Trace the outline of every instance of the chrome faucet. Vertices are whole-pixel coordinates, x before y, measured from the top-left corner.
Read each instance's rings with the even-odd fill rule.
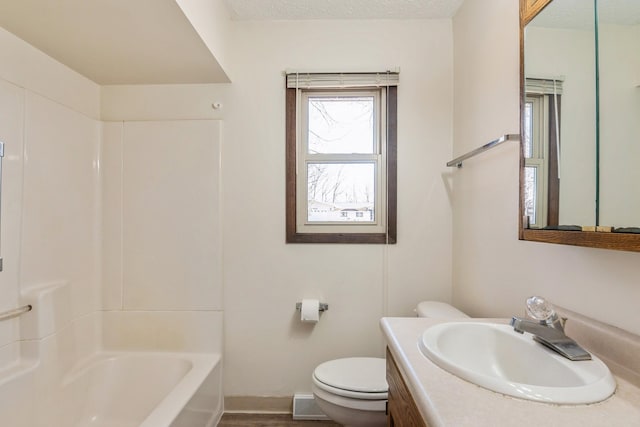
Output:
[[[527,319],[516,317],[512,318],[510,324],[516,332],[521,333],[527,332],[533,334],[533,339],[565,357],[574,361],[587,360],[591,360],[591,355],[565,334],[564,329],[564,324],[566,320],[559,318],[552,305],[541,297],[534,296],[527,299],[526,309],[527,315],[531,319]]]

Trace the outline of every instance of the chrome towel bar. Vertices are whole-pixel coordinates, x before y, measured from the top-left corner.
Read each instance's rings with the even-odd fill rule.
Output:
[[[26,305],[19,308],[14,309],[10,310],[0,313],[0,321],[7,320],[18,316],[24,313],[28,312],[32,310],[32,305]]]
[[[462,162],[467,159],[468,159],[488,150],[508,141],[519,141],[521,137],[517,134],[505,134],[499,138],[488,143],[478,148],[456,158],[450,161],[446,165],[449,167],[462,167]]]

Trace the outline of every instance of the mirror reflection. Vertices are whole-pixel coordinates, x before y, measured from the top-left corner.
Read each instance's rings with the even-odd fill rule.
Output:
[[[525,151],[526,213],[532,228],[563,225],[595,225],[596,177],[596,91],[595,15],[592,2],[565,0],[555,0],[528,24],[525,30]]]
[[[524,44],[525,77],[524,134],[525,168],[525,212],[531,228],[571,229],[587,226],[612,226],[623,232],[634,232],[634,226],[640,226],[640,193],[636,186],[640,179],[640,168],[636,164],[640,151],[640,0],[598,0],[594,9],[594,2],[581,0],[554,0],[526,26]]]
[[[640,165],[638,161],[640,157],[640,0],[598,0],[598,25],[600,85],[599,89],[600,135],[599,168],[600,172],[599,223],[606,226],[625,227],[640,227]]]

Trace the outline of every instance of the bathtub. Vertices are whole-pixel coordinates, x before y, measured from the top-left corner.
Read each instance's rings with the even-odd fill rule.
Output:
[[[222,411],[222,400],[220,386],[220,356],[215,354],[144,352],[106,352],[98,353],[79,364],[63,376],[58,389],[45,398],[38,416],[38,426],[81,427],[212,427],[218,422]]]

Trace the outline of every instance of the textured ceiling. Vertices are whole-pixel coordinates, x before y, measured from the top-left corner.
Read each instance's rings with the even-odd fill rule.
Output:
[[[425,19],[452,18],[464,0],[225,0],[231,12],[232,18],[236,20],[300,20],[323,19]]]

